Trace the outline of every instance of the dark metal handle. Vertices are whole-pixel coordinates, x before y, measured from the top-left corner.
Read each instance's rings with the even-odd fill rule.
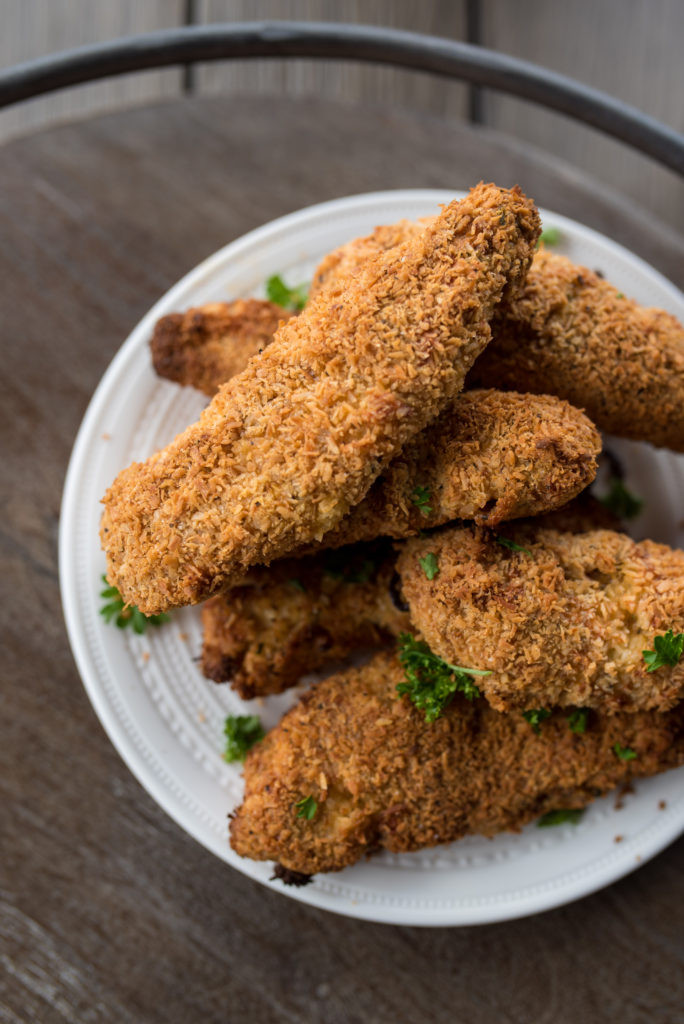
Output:
[[[258,57],[300,57],[346,59],[385,64],[443,75],[511,94],[552,109],[583,122],[633,147],[684,176],[684,137],[667,126],[608,95],[536,65],[474,45],[421,34],[362,25],[297,22],[262,22],[180,27],[81,48],[15,66],[0,74],[0,108],[44,93],[101,78],[170,65]]]

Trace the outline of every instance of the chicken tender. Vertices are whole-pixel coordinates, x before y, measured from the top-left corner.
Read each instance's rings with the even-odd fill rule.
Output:
[[[218,302],[191,309],[182,314],[176,313],[165,316],[157,322],[150,345],[154,369],[159,376],[183,385],[190,385],[210,396],[214,395],[222,384],[243,370],[250,358],[257,354],[271,342],[280,323],[290,319],[291,312],[271,302],[253,299],[240,299],[229,303]]]
[[[444,410],[461,389],[466,372],[489,339],[489,321],[498,302],[515,294],[525,277],[540,230],[535,206],[519,192],[480,184],[463,201],[450,203],[430,226],[415,239],[369,260],[343,293],[320,297],[278,329],[276,340],[221,389],[198,420],[165,449],[121,472],[105,496],[101,531],[109,581],[146,615],[201,601],[256,564],[270,562],[332,529],[353,505],[358,503],[395,454]]]
[[[202,608],[204,638],[201,666],[204,675],[218,682],[228,680],[244,699],[277,693],[297,684],[300,678],[361,648],[379,645],[410,627],[408,615],[398,604],[393,589],[395,555],[390,544],[375,543],[325,553],[306,559],[284,559],[267,568],[255,568],[240,585],[210,599]]]
[[[554,393],[581,407],[602,431],[684,452],[684,327],[675,317],[659,309],[645,308],[623,295],[592,271],[575,265],[564,257],[542,249],[536,256],[522,293],[507,305],[505,317],[493,324],[494,341],[472,370],[468,383],[542,393]]]
[[[228,681],[245,699],[277,693],[297,684],[302,676],[367,647],[380,646],[412,628],[399,577],[395,570],[396,552],[389,545],[376,543],[341,549],[299,559],[287,559],[251,570],[242,584],[210,599],[201,609],[204,634],[201,667],[204,675],[219,683]],[[579,499],[536,522],[559,529],[579,531],[618,525],[609,511],[585,493]]]
[[[595,797],[638,777],[653,775],[684,762],[684,704],[668,714],[649,712],[590,715],[584,735],[570,731],[566,713],[556,710],[536,734],[521,714],[499,714],[484,701],[456,697],[439,719],[429,724],[407,698],[397,699],[397,686],[404,672],[395,657],[379,655],[368,666],[331,677],[312,688],[269,734],[249,752],[245,765],[245,798],[230,825],[231,845],[240,856],[277,861],[284,868],[304,875],[339,870],[380,849],[404,853],[471,835],[514,831],[548,811],[586,807]],[[636,752],[632,760],[621,760],[614,751],[617,743]]]
[[[659,309],[642,307],[593,272],[543,247],[535,256],[523,290],[518,297],[499,310],[492,325],[493,339],[468,376],[467,386],[503,388],[558,396],[583,409],[600,430],[684,452],[684,326],[674,317]],[[377,229],[366,238],[354,240],[327,256],[316,271],[311,292],[315,296],[340,287],[339,278],[355,273],[373,253],[416,236],[422,224],[406,221]]]
[[[654,637],[673,629],[675,634],[684,632],[684,553],[650,541],[635,542],[625,534],[600,529],[577,535],[537,526],[534,522],[504,529],[504,539],[518,546],[511,551],[492,532],[470,527],[449,528],[428,538],[407,541],[396,562],[403,594],[409,604],[411,621],[435,654],[450,663],[489,670],[493,674],[477,679],[480,690],[497,711],[571,705],[599,708],[604,711],[668,710],[684,697],[684,661],[649,673],[642,651],[653,648]],[[419,561],[431,552],[439,571],[428,581]]]

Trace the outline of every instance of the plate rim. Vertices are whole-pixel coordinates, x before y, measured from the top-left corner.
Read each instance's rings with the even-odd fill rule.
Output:
[[[664,814],[656,834],[640,851],[639,861],[628,853],[629,844],[588,881],[570,876],[562,890],[525,895],[526,888],[518,888],[508,902],[501,898],[478,906],[436,908],[393,906],[368,900],[362,903],[338,900],[329,892],[311,887],[292,890],[270,884],[262,862],[226,857],[228,844],[207,838],[178,816],[178,802],[139,755],[127,731],[112,709],[102,686],[97,684],[97,673],[77,611],[78,591],[69,526],[77,501],[77,487],[94,425],[112,387],[157,320],[185,290],[222,266],[227,259],[239,258],[241,251],[283,230],[330,213],[366,207],[377,201],[428,201],[436,203],[465,194],[464,190],[413,188],[360,193],[313,204],[274,219],[234,239],[191,268],[160,297],[132,329],[109,364],[90,399],[71,452],[61,501],[58,545],[60,590],[68,638],[83,685],[104,731],[135,778],[175,824],[230,867],[280,893],[312,906],[356,919],[388,924],[428,927],[467,926],[507,921],[550,910],[594,893],[642,866],[684,832],[684,821]],[[655,276],[676,302],[684,302],[684,296],[670,280],[640,257],[603,234],[566,216],[540,207],[541,218],[562,228],[580,229],[587,236],[604,246],[612,247],[651,276]]]

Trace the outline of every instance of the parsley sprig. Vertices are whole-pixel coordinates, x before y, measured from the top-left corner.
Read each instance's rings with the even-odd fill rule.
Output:
[[[170,617],[164,613],[146,616],[134,605],[126,605],[118,589],[108,583],[106,576],[102,574],[101,578],[106,587],[99,594],[106,602],[100,609],[99,613],[108,624],[113,621],[118,628],[123,629],[130,626],[136,634],[144,634],[148,626],[159,626],[168,621]]]
[[[684,651],[684,633],[675,634],[671,628],[663,635],[655,635],[653,643],[653,649],[641,652],[648,667],[647,671],[652,672],[663,666],[675,666],[680,660]]]
[[[439,567],[437,557],[433,552],[429,552],[424,558],[419,558],[418,561],[426,577],[431,582],[439,572]]]
[[[644,505],[644,500],[631,493],[619,477],[612,477],[609,482],[609,489],[606,495],[598,500],[610,511],[620,519],[627,520],[634,518],[640,514]]]
[[[226,741],[224,760],[230,763],[237,761],[244,761],[246,755],[250,748],[265,736],[265,732],[257,715],[230,715],[225,719],[224,730]]]
[[[629,747],[624,747],[617,741],[613,746],[613,751],[620,760],[625,761],[633,760],[637,758],[637,754],[635,750]]]
[[[432,508],[429,503],[430,501],[430,493],[428,488],[419,485],[415,487],[410,496],[412,502],[416,505],[423,516],[427,517],[432,513]]]
[[[310,795],[296,802],[295,806],[297,809],[297,818],[302,818],[310,822],[314,817],[318,808],[317,801]]]
[[[584,734],[586,731],[590,708],[576,708],[567,718],[568,724],[571,731],[576,734]]]
[[[530,725],[537,736],[541,731],[541,723],[551,716],[551,711],[543,708],[533,709],[522,712],[523,717]]]
[[[495,539],[497,543],[513,551],[521,552],[531,556],[531,551],[518,544],[514,541],[495,533]]]
[[[306,285],[301,285],[290,288],[279,275],[273,275],[266,281],[266,293],[268,300],[287,309],[299,312],[304,308],[308,297],[308,289]]]
[[[550,827],[568,823],[571,824],[576,824],[580,821],[584,814],[584,809],[560,809],[550,811],[543,815],[537,822],[537,827]]]
[[[559,244],[562,239],[562,234],[561,230],[555,227],[550,227],[543,230],[540,235],[537,245],[537,249],[542,243],[547,246],[553,246]]]
[[[433,653],[424,641],[419,641],[409,634],[401,633],[399,639],[399,658],[405,672],[406,680],[397,685],[397,691],[400,696],[407,695],[416,708],[424,712],[426,721],[430,723],[436,720],[451,702],[456,692],[461,692],[467,699],[472,700],[480,696],[480,691],[473,681],[472,676],[490,676],[490,671],[467,668],[450,664]]]

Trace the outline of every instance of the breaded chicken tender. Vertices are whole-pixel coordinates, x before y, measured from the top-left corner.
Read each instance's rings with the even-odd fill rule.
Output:
[[[607,712],[670,709],[684,697],[684,661],[649,673],[642,651],[652,649],[655,635],[684,632],[684,552],[650,541],[634,542],[628,535],[600,529],[576,535],[530,524],[508,525],[501,535],[523,550],[507,548],[492,532],[472,527],[449,528],[427,538],[407,541],[397,560],[402,592],[410,608],[411,621],[435,654],[450,663],[489,670],[493,674],[477,679],[480,690],[497,711],[571,705],[598,708]],[[419,563],[431,552],[439,570],[429,581]]]
[[[506,520],[538,515],[567,504],[594,479],[602,440],[592,424],[579,410],[553,397],[484,390],[460,394],[449,409],[404,448],[371,487],[365,498],[332,530],[324,535],[317,547],[330,548],[386,536],[400,539],[456,519],[472,519],[492,526]]]
[[[217,682],[228,682],[246,699],[280,692],[298,683],[302,676],[366,647],[380,646],[413,628],[395,567],[397,547],[374,543],[297,559],[284,559],[266,567],[253,568],[243,583],[208,600],[201,611],[204,632],[201,668],[205,676]],[[536,521],[556,529],[584,531],[599,527],[620,528],[616,520],[600,503],[585,494],[565,507]]]
[[[398,604],[393,589],[395,555],[390,544],[375,543],[325,553],[305,559],[283,559],[268,567],[254,568],[240,585],[210,599],[201,609],[204,632],[201,668],[204,675],[218,682],[228,680],[244,699],[278,693],[296,684],[300,678],[359,649],[379,645],[410,627],[408,615]]]
[[[331,677],[312,688],[269,734],[249,752],[245,765],[245,799],[230,823],[231,846],[241,856],[278,862],[283,868],[305,875],[339,870],[380,849],[404,853],[471,835],[515,830],[550,810],[583,808],[596,797],[634,778],[653,775],[684,762],[684,705],[669,713],[591,714],[584,735],[571,732],[566,712],[555,711],[536,734],[521,714],[499,714],[484,701],[456,697],[440,718],[430,724],[406,697],[398,700],[396,688],[405,675],[395,657],[380,655],[364,668]],[[614,752],[615,743],[634,750],[636,758],[622,761]],[[302,802],[307,800],[312,817],[301,815]]]
[[[165,316],[157,322],[150,344],[153,366],[158,375],[182,385],[190,385],[210,396],[214,395],[222,384],[243,370],[250,358],[257,354],[271,342],[280,323],[289,319],[293,313],[273,303],[255,299],[240,299],[232,302],[216,302]]]
[[[342,292],[321,296],[279,328],[275,341],[221,389],[198,420],[160,453],[121,472],[105,496],[101,531],[109,581],[146,615],[204,600],[253,566],[280,557],[332,529],[353,505],[358,503],[395,454],[445,409],[462,387],[465,374],[490,338],[489,323],[498,302],[515,294],[525,277],[539,232],[538,212],[520,191],[479,184],[463,201],[450,203],[431,226],[413,240],[372,258]]]
[[[505,316],[493,324],[494,341],[472,370],[470,384],[556,394],[583,408],[600,430],[684,452],[684,327],[675,317],[659,309],[643,307],[626,297],[592,271],[575,265],[566,258],[542,248],[535,258],[522,293],[507,305]]]
[[[603,431],[684,452],[684,327],[674,316],[655,308],[645,308],[628,298],[594,272],[542,247],[536,255],[520,296],[500,309],[492,325],[493,339],[468,376],[467,386],[503,388],[558,396],[585,410],[590,419]],[[416,236],[425,222],[400,221],[394,225],[380,227],[365,238],[352,241],[327,256],[315,271],[311,294],[316,295],[340,288],[340,279],[355,274],[372,253]]]

